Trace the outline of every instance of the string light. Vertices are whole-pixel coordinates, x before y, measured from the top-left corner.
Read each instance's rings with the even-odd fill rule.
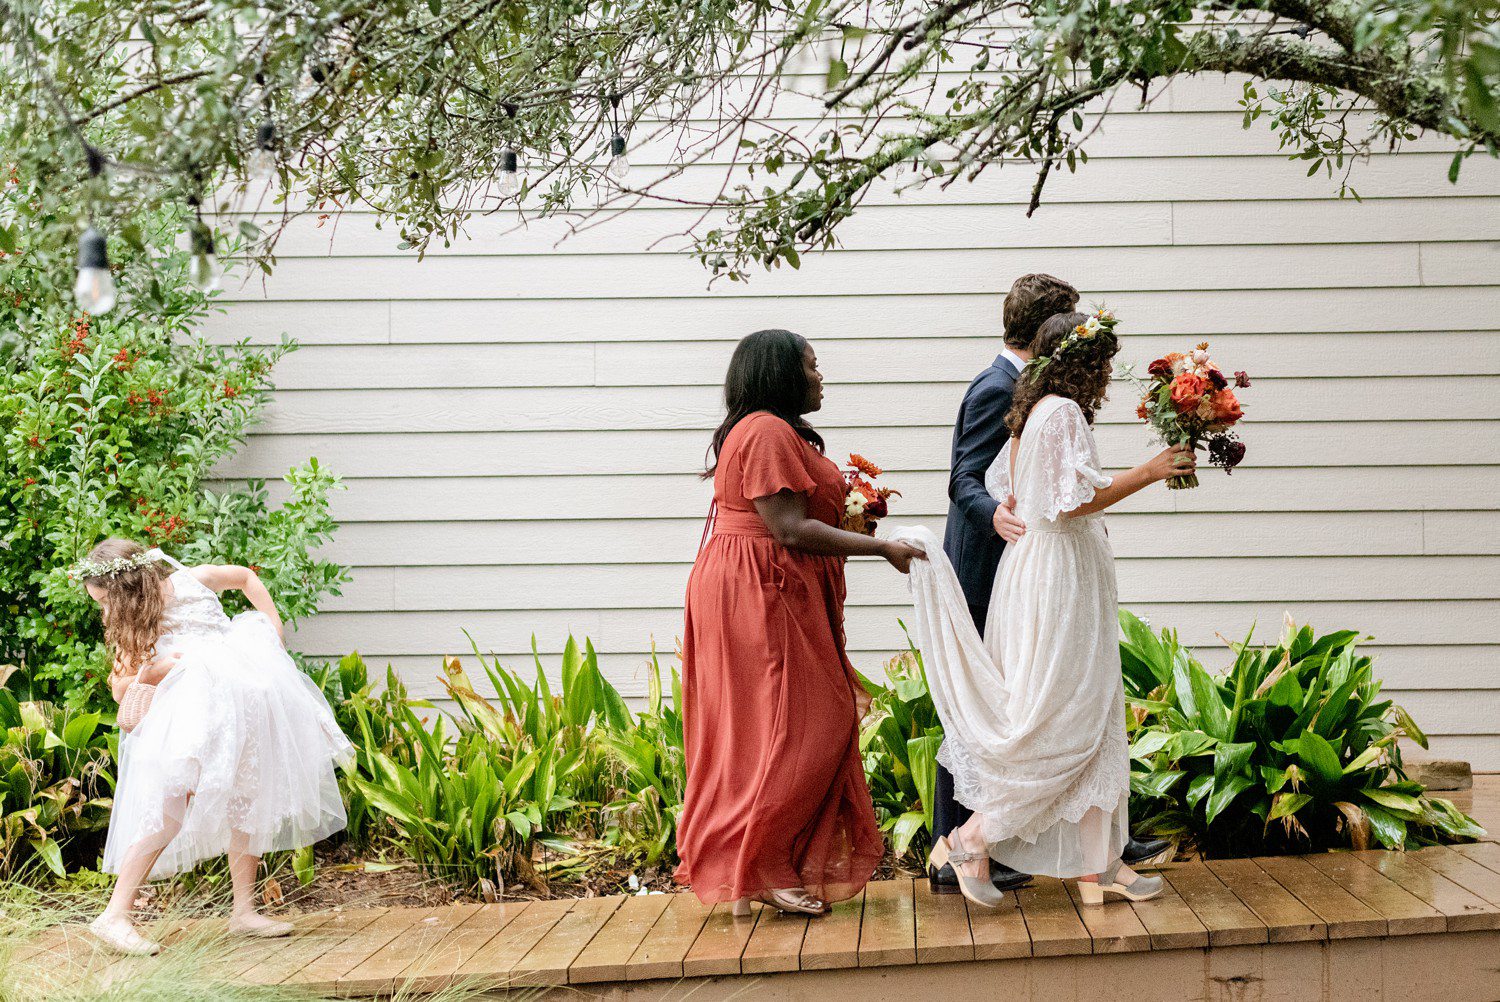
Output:
[[[627,154],[627,143],[623,134],[616,132],[612,137],[610,146],[612,157],[608,167],[609,174],[617,181],[623,181],[627,176],[631,167]]]
[[[507,149],[502,152],[500,175],[498,189],[501,197],[509,197],[514,195],[520,190],[520,180],[518,170],[518,153],[512,149]]]
[[[189,279],[194,286],[206,294],[216,291],[220,288],[222,280],[222,271],[215,253],[215,244],[212,232],[200,221],[199,226],[194,228],[192,236],[193,254],[189,269]]]
[[[248,172],[251,179],[258,181],[268,181],[276,174],[277,160],[275,147],[276,139],[276,132],[274,124],[270,119],[265,119],[257,129],[255,147],[248,159]]]
[[[116,304],[117,294],[108,259],[105,236],[92,226],[88,226],[80,237],[76,280],[74,290],[75,299],[79,308],[93,317],[107,314]]]
[[[80,309],[92,316],[101,316],[112,310],[117,300],[117,292],[108,258],[106,236],[90,224],[79,237],[77,273],[74,289],[75,300]],[[84,149],[91,184],[97,182],[104,172],[105,158],[98,149],[86,143]]]

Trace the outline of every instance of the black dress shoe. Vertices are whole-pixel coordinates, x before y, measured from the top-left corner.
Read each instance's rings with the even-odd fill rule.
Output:
[[[1002,891],[1013,890],[1026,885],[1032,880],[1032,876],[1015,870],[993,861],[991,865],[991,880],[996,889]],[[928,869],[929,886],[932,893],[943,894],[960,894],[957,877],[951,865],[946,864],[939,870]]]
[[[1122,851],[1122,860],[1131,867],[1154,864],[1166,861],[1173,847],[1169,840],[1161,839],[1151,839],[1141,840],[1131,837]]]

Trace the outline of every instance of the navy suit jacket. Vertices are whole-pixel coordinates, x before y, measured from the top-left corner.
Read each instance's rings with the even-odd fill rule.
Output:
[[[1019,373],[1002,354],[972,381],[962,400],[954,430],[949,483],[950,504],[943,547],[954,567],[969,606],[987,609],[1005,543],[992,526],[998,502],[986,492],[984,476],[1010,436],[1004,422]]]

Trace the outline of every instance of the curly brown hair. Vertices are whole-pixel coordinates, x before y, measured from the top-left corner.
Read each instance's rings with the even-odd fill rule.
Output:
[[[1119,349],[1118,338],[1110,332],[1100,331],[1092,338],[1075,342],[1064,354],[1055,354],[1057,347],[1067,335],[1088,321],[1088,316],[1080,313],[1059,313],[1043,321],[1030,347],[1034,359],[1047,359],[1044,365],[1029,364],[1016,383],[1011,405],[1005,419],[1012,436],[1019,438],[1034,406],[1046,395],[1058,395],[1075,401],[1091,425],[1097,409],[1106,398],[1112,373],[1112,359]]]
[[[1042,273],[1022,275],[1013,284],[1003,303],[1004,343],[1015,348],[1027,348],[1033,341],[1041,324],[1055,314],[1072,312],[1079,302],[1079,293],[1072,285],[1054,276]]]
[[[153,659],[166,603],[162,582],[169,573],[161,563],[151,562],[127,570],[87,578],[85,583],[103,591],[106,595],[100,604],[106,642],[115,656],[111,676],[133,675]],[[109,538],[96,545],[87,557],[89,562],[103,563],[119,558],[134,558],[145,550],[135,541],[120,538]]]

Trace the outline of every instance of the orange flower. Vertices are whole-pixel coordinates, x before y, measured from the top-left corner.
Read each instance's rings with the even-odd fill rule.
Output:
[[[1136,412],[1139,419],[1145,420],[1149,418],[1149,413],[1146,402],[1142,401],[1138,406]]]
[[[1208,380],[1201,376],[1191,373],[1181,373],[1174,378],[1171,384],[1171,400],[1179,413],[1186,414],[1194,410],[1210,387]]]
[[[880,476],[883,471],[877,466],[858,454],[849,454],[849,465],[854,469],[872,479]]]
[[[1216,424],[1229,425],[1239,420],[1243,413],[1240,405],[1233,391],[1227,388],[1215,392],[1212,396]]]

